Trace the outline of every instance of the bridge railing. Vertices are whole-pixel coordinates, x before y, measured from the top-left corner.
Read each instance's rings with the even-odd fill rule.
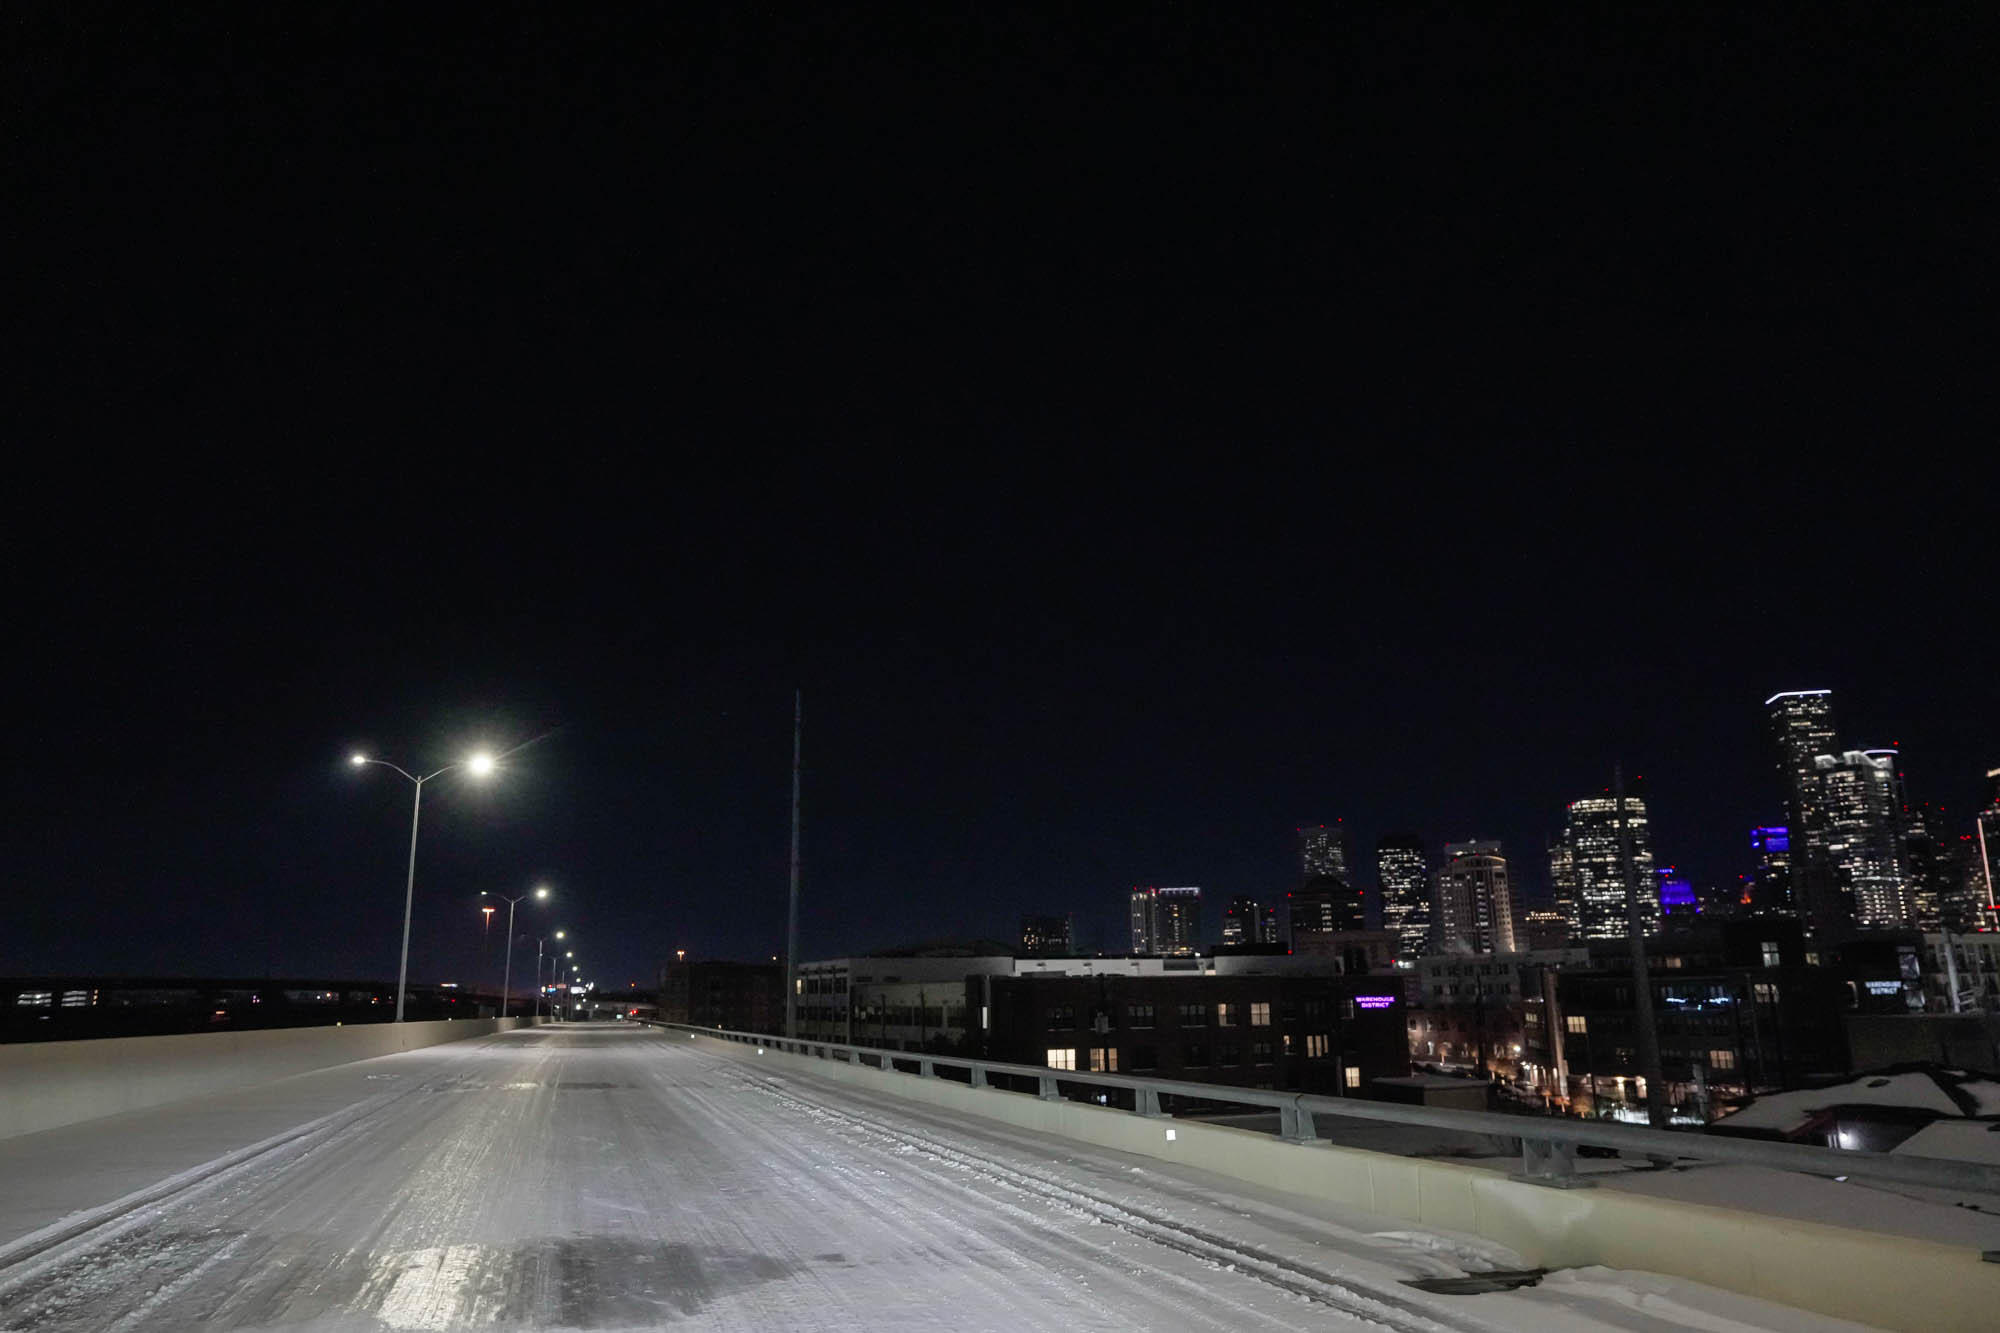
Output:
[[[1613,1122],[1455,1110],[1228,1085],[1050,1068],[942,1054],[905,1051],[654,1021],[649,1026],[777,1051],[936,1078],[942,1069],[962,1073],[971,1086],[1064,1101],[1064,1085],[1130,1092],[1136,1116],[1165,1117],[1161,1097],[1272,1109],[1279,1115],[1278,1138],[1307,1144],[1319,1140],[1313,1116],[1323,1115],[1430,1128],[1519,1141],[1522,1166],[1517,1178],[1554,1187],[1586,1187],[1591,1181],[1575,1170],[1576,1149],[1586,1146],[1655,1157],[1742,1164],[1831,1178],[1858,1177],[1907,1185],[2000,1193],[2000,1165],[1813,1146],[1711,1134],[1695,1130],[1662,1130]]]

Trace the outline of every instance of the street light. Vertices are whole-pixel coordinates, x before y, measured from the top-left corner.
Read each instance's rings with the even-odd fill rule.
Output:
[[[531,896],[539,901],[547,899],[551,891],[545,886],[539,886],[530,893],[513,898],[502,898],[509,904],[509,919],[507,935],[506,962],[503,984],[503,1001],[501,1017],[506,1017],[511,994],[511,948],[514,938],[514,922],[515,904]],[[498,896],[482,891],[481,896]],[[494,909],[481,909],[489,912]]]
[[[534,1017],[540,1019],[542,988],[541,969],[544,953],[543,947],[547,937],[537,937],[537,956],[535,972],[535,983],[537,995],[535,1012]],[[565,932],[561,930],[554,931],[553,939],[560,940],[565,937]]]
[[[418,823],[421,806],[422,787],[424,783],[456,768],[465,767],[476,777],[485,777],[494,771],[496,761],[490,753],[482,751],[475,753],[459,763],[449,764],[429,774],[419,777],[390,762],[372,758],[358,752],[351,755],[351,764],[357,768],[371,764],[390,768],[413,783],[415,794],[413,805],[409,862],[396,1009],[394,1021],[402,1022],[404,1015],[408,952],[413,896]]]

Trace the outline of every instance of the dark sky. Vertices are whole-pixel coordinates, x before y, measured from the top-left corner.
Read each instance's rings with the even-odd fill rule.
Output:
[[[6,308],[29,348],[11,359],[5,550],[11,707],[1,970],[394,974],[409,788],[342,762],[353,747],[435,768],[477,743],[520,748],[498,781],[427,786],[412,974],[464,978],[481,967],[476,894],[549,882],[591,973],[644,982],[667,952],[768,957],[784,937],[791,690],[807,694],[804,953],[813,957],[943,935],[1009,935],[1023,911],[1072,910],[1112,948],[1128,885],[1194,882],[1219,898],[1287,887],[1295,825],[1344,818],[1360,851],[1384,830],[1503,839],[1537,886],[1565,803],[1605,786],[1615,759],[1644,774],[1661,856],[1708,883],[1748,869],[1747,827],[1781,816],[1759,704],[1778,688],[1833,687],[1844,740],[1904,744],[1912,793],[1966,813],[2000,752],[1995,683],[1995,339],[1987,31],[1962,9],[1824,5],[1777,18],[1622,5],[1556,22],[1325,5],[865,6],[479,7],[353,6],[184,14],[84,4],[9,9],[4,76]]]

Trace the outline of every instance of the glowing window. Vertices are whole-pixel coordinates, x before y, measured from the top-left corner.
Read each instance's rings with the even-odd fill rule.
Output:
[[[1076,1048],[1050,1048],[1047,1052],[1047,1064],[1050,1068],[1074,1071],[1076,1067]]]

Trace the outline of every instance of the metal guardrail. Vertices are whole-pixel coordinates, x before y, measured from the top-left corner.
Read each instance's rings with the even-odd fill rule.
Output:
[[[2000,1165],[1832,1148],[1642,1127],[1612,1122],[1441,1109],[1237,1086],[1056,1069],[937,1054],[900,1051],[640,1019],[654,1027],[821,1058],[896,1071],[899,1064],[915,1064],[918,1076],[934,1077],[939,1067],[967,1071],[972,1088],[993,1088],[992,1076],[1035,1081],[1035,1096],[1063,1101],[1062,1084],[1131,1091],[1138,1116],[1164,1116],[1160,1096],[1275,1109],[1280,1116],[1279,1138],[1300,1144],[1320,1141],[1312,1117],[1324,1115],[1441,1129],[1521,1141],[1522,1167],[1516,1178],[1554,1187],[1586,1187],[1592,1182],[1575,1171],[1576,1148],[1590,1146],[1646,1155],[1749,1165],[1832,1178],[1854,1177],[1935,1188],[2000,1193]]]

